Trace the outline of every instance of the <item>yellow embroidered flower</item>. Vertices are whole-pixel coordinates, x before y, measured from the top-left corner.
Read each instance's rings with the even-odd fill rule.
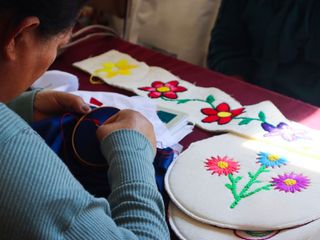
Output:
[[[131,75],[132,73],[131,69],[137,68],[137,66],[135,65],[130,65],[126,59],[121,59],[117,62],[106,62],[102,64],[102,68],[95,71],[94,74],[94,75],[98,75],[100,73],[106,73],[105,77],[106,76],[108,78],[112,78],[118,75]]]

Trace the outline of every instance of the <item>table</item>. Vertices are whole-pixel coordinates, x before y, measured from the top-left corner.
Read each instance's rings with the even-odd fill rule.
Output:
[[[51,68],[69,72],[78,76],[80,80],[80,89],[94,91],[110,91],[132,96],[133,93],[120,89],[115,88],[108,85],[92,85],[89,81],[89,75],[82,71],[72,67],[72,63],[100,54],[112,49],[115,49],[121,52],[127,53],[137,60],[146,62],[149,66],[159,66],[171,72],[184,80],[194,83],[199,86],[206,87],[215,87],[224,91],[232,96],[244,105],[248,105],[255,104],[262,101],[269,100],[273,102],[288,119],[302,123],[312,128],[320,130],[320,109],[316,107],[298,100],[293,99],[262,88],[250,84],[231,77],[226,76],[173,58],[127,42],[117,38],[109,37],[97,37],[72,47],[61,54],[54,63]],[[210,137],[214,134],[195,127],[193,132],[180,142],[186,149],[192,142]],[[177,239],[173,234],[171,239]]]
[[[161,67],[171,72],[184,80],[194,83],[199,86],[206,87],[215,87],[224,91],[232,96],[244,105],[251,105],[266,100],[271,100],[288,119],[299,122],[312,128],[320,130],[320,108],[311,105],[298,100],[293,99],[234,78],[230,77],[176,59],[113,37],[98,37],[81,43],[68,49],[59,56],[51,68],[69,72],[78,76],[80,80],[80,89],[94,91],[110,91],[132,96],[133,93],[106,85],[92,85],[89,81],[89,75],[80,70],[72,67],[72,63],[89,57],[98,55],[112,49],[115,49],[121,52],[127,53],[137,60],[145,62],[149,65]],[[214,134],[197,128],[195,128],[194,132],[182,140],[181,144],[186,148],[192,142],[212,136]]]

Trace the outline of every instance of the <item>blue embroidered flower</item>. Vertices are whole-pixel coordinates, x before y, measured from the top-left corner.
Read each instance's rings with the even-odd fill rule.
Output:
[[[271,167],[273,168],[277,166],[279,167],[286,164],[288,162],[287,159],[284,158],[278,155],[263,152],[259,152],[261,153],[258,153],[258,163],[259,163],[263,166],[267,167]]]

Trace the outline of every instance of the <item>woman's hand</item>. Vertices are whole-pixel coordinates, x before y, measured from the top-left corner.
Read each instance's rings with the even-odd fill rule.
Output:
[[[146,137],[152,145],[154,152],[156,152],[156,139],[154,131],[153,126],[143,115],[135,111],[131,110],[122,110],[110,118],[102,125],[97,129],[97,137],[100,141],[106,137],[113,132],[122,129],[129,129],[138,131]]]
[[[69,93],[47,90],[42,90],[37,93],[35,97],[34,104],[34,111],[33,120],[36,121],[40,120],[56,115],[67,112],[70,112],[84,114],[90,112],[90,107],[85,103],[81,97]]]

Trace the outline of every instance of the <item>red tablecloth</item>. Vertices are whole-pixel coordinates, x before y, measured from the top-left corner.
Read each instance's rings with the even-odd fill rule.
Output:
[[[51,69],[57,69],[69,72],[78,76],[80,80],[80,90],[105,91],[113,91],[131,96],[132,93],[106,85],[93,85],[89,83],[89,75],[73,67],[72,63],[100,54],[112,49],[127,53],[137,60],[146,62],[149,66],[158,66],[164,68],[183,79],[202,87],[216,87],[226,92],[245,105],[255,104],[265,100],[269,100],[273,102],[288,119],[299,122],[316,129],[320,129],[320,109],[314,106],[276,93],[218,73],[157,53],[153,51],[127,42],[120,39],[109,37],[99,37],[79,44],[70,48],[58,57]],[[181,142],[186,148],[191,142],[209,137],[213,134],[197,128],[193,132]]]

